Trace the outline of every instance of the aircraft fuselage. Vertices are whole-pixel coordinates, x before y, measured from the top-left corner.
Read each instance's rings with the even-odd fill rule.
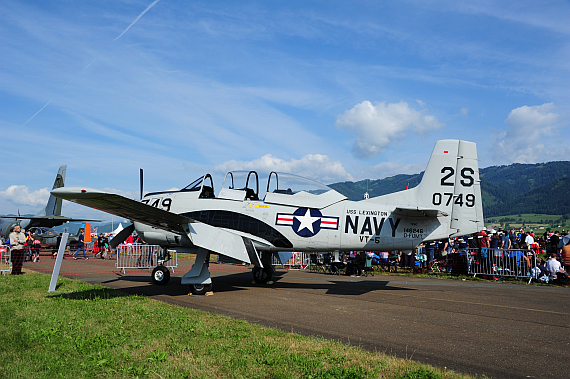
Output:
[[[233,231],[251,239],[258,251],[282,251],[383,250],[411,250],[435,232],[441,224],[437,218],[423,219],[419,217],[406,218],[393,213],[395,206],[379,205],[372,200],[354,201],[342,200],[321,209],[298,206],[293,206],[249,200],[239,201],[215,198],[201,199],[191,192],[167,192],[146,196],[142,201],[147,204],[168,211],[176,213],[212,226]],[[135,223],[135,228],[147,243],[165,245],[171,247],[192,246],[190,239],[186,236]]]

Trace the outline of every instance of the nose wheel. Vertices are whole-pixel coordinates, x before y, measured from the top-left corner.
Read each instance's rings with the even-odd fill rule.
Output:
[[[151,277],[153,283],[157,285],[163,285],[167,284],[170,278],[170,271],[164,266],[157,266],[153,271]]]

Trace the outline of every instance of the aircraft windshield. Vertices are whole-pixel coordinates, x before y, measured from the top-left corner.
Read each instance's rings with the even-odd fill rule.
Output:
[[[318,195],[325,193],[332,190],[330,187],[309,179],[291,174],[283,173],[271,172],[269,178],[267,190],[268,193],[274,193],[287,194],[291,195],[302,192]]]
[[[192,191],[199,191],[201,188],[204,177],[205,176],[202,176],[200,177],[185,187],[180,191],[184,191],[189,192]]]

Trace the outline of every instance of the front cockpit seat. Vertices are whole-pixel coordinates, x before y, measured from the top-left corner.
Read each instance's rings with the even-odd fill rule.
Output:
[[[213,188],[209,186],[206,186],[204,185],[201,193],[199,197],[200,198],[215,198],[215,196]]]

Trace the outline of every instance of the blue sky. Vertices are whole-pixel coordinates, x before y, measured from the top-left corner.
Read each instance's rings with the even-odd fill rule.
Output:
[[[377,179],[397,174],[422,172],[437,139],[455,138],[477,142],[481,167],[517,162],[530,163],[570,159],[569,133],[570,91],[570,4],[566,1],[419,1],[283,2],[263,1],[219,2],[159,0],[91,1],[2,1],[0,5],[0,121],[3,163],[0,170],[0,213],[35,213],[44,205],[59,165],[68,164],[66,184],[107,189],[133,197],[138,195],[138,168],[145,169],[145,190],[181,188],[205,172],[212,172],[217,192],[227,169],[257,169],[261,172],[286,171],[329,183],[346,180]],[[66,215],[110,218],[69,203],[63,208]]]

